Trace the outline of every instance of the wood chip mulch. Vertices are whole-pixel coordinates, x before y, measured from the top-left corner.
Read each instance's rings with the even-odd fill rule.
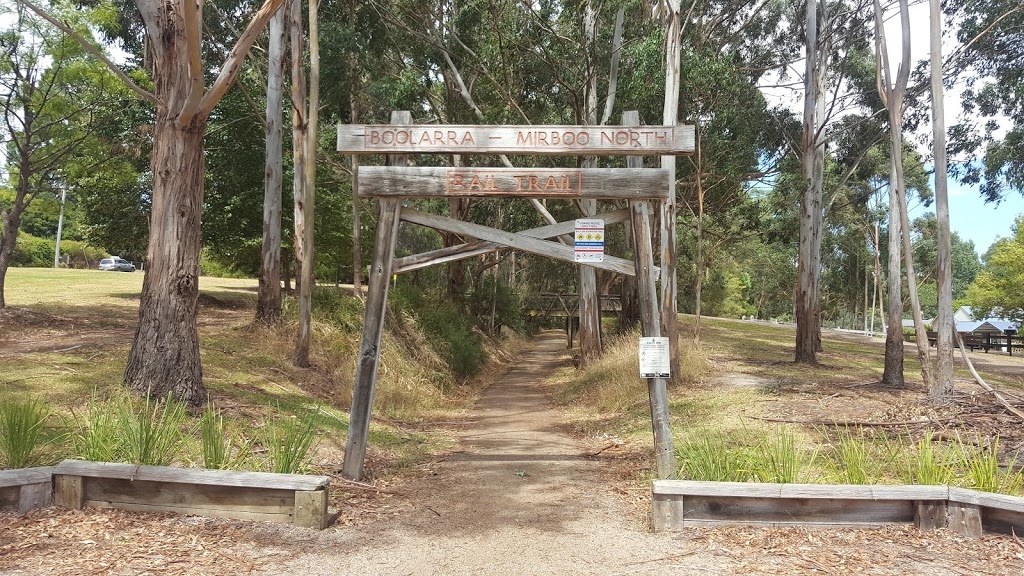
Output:
[[[200,575],[246,574],[252,572],[259,560],[248,550],[235,550],[248,547],[240,525],[196,518],[183,518],[175,515],[147,514],[98,509],[73,510],[51,507],[20,515],[8,512],[0,513],[0,574],[60,574],[69,576],[98,574],[123,575],[191,574]]]

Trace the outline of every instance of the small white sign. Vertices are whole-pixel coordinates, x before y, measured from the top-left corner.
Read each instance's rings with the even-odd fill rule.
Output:
[[[669,339],[665,337],[640,337],[639,342],[639,357],[640,377],[645,378],[670,378],[670,362]]]
[[[576,219],[575,224],[575,237],[574,254],[576,262],[602,262],[604,253],[605,241],[604,219]]]

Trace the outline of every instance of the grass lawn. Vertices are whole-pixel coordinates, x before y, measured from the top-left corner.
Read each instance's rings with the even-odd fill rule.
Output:
[[[252,327],[257,280],[201,277],[199,324],[204,381],[214,405],[223,413],[228,434],[254,441],[257,455],[262,453],[261,439],[272,422],[306,414],[311,407],[319,406],[318,441],[307,462],[323,472],[340,468],[346,430],[362,305],[342,291],[326,300],[345,303],[342,309],[314,310],[313,369],[301,369],[290,364],[296,326],[293,302],[286,300],[285,319],[277,328]],[[121,394],[120,383],[136,321],[144,274],[75,270],[10,268],[6,288],[8,309],[0,312],[0,400],[31,397],[44,401],[52,412],[46,426],[54,436],[73,432],[94,398],[101,401]],[[442,373],[438,359],[422,351],[408,357],[409,344],[389,333],[384,342],[383,375],[379,385],[370,441],[372,447],[366,470],[372,475],[389,476],[395,471],[452,446],[451,431],[429,425],[430,420],[456,421],[471,403],[473,394],[464,386],[445,396],[435,384],[451,377]],[[198,410],[188,420],[189,436],[177,462],[187,465],[201,465],[197,430]],[[39,463],[50,463],[76,454],[65,436],[39,455]],[[257,456],[248,466],[259,469],[263,464]],[[318,287],[318,293],[334,292],[334,287]]]

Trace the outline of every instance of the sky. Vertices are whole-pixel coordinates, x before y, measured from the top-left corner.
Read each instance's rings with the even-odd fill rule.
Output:
[[[979,255],[984,254],[993,242],[1000,237],[1006,238],[1013,235],[1012,226],[1017,216],[1024,213],[1024,195],[1010,190],[999,204],[986,204],[976,188],[962,185],[951,178],[948,182],[950,222],[951,229],[959,234],[961,239],[974,241],[975,248]],[[911,220],[935,209],[934,204],[926,209],[919,205],[910,208],[908,213]],[[934,175],[930,181],[934,191]]]

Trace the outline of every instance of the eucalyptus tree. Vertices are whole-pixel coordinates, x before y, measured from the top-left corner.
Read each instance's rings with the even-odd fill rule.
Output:
[[[125,386],[140,395],[172,396],[197,406],[207,399],[203,383],[196,318],[197,312],[201,214],[204,184],[204,136],[210,113],[231,86],[246,53],[283,0],[267,0],[253,16],[221,66],[214,81],[207,90],[207,69],[202,62],[202,4],[183,1],[135,0],[152,63],[152,90],[146,89],[122,71],[95,45],[56,17],[27,0],[21,0],[29,8],[76,39],[88,51],[103,61],[131,90],[157,108],[153,132],[154,146],[151,166],[153,177],[152,211],[146,271],[141,297],[138,326],[133,340],[124,377]]]

